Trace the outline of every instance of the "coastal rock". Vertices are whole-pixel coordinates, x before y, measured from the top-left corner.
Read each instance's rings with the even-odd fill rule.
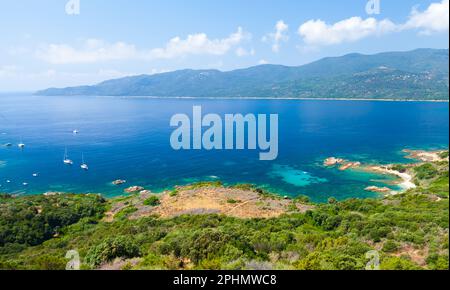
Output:
[[[141,195],[148,195],[152,194],[152,192],[148,190],[143,190],[138,193]]]
[[[406,149],[402,151],[408,154],[405,158],[419,160],[425,162],[435,162],[447,160],[448,162],[448,157],[444,158],[443,158],[439,155],[444,152],[446,151],[432,151],[414,150],[410,150]]]
[[[387,187],[380,187],[374,186],[370,186],[364,189],[367,191],[369,191],[379,193],[387,193],[392,191],[393,190]]]
[[[344,171],[349,169],[354,168],[361,166],[361,163],[359,162],[350,162],[346,163],[339,168],[339,170]]]
[[[124,190],[124,192],[129,193],[133,193],[140,192],[144,190],[144,188],[139,186],[134,186],[130,187]]]
[[[120,180],[116,180],[111,183],[114,185],[121,185],[127,182],[125,181],[127,180],[122,180],[118,179]]]
[[[327,166],[333,166],[335,165],[344,163],[344,160],[340,158],[331,157],[326,159],[325,158],[324,165]]]
[[[47,192],[42,195],[47,196],[53,196],[60,195],[63,193],[59,192]]]
[[[331,157],[330,157],[324,160],[324,166],[330,167],[332,166],[341,165],[339,169],[339,170],[344,171],[351,168],[360,167],[362,163],[358,162],[353,162],[345,160],[341,158]]]

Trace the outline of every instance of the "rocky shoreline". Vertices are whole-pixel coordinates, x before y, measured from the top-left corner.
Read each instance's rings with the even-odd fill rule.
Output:
[[[332,157],[325,159],[324,164],[326,166],[333,166],[340,165],[339,170],[344,171],[353,168],[357,168],[361,166],[361,163],[359,162],[354,162],[339,158]]]
[[[406,149],[401,152],[407,154],[405,158],[419,161],[419,164],[407,164],[404,171],[400,171],[396,169],[396,164],[381,165],[363,164],[358,161],[350,161],[342,158],[334,157],[326,158],[323,163],[324,166],[329,168],[339,166],[339,170],[343,171],[351,169],[360,170],[367,172],[393,176],[397,178],[394,184],[399,186],[401,189],[400,191],[394,190],[388,187],[369,186],[364,189],[368,191],[390,195],[394,195],[417,187],[413,181],[414,177],[414,173],[411,169],[425,162],[432,162],[449,161],[448,150],[427,151],[423,150],[412,150]]]
[[[408,154],[404,158],[410,159],[419,160],[423,162],[430,162],[449,161],[448,150],[427,151],[423,150],[412,150],[406,149],[401,152]],[[447,156],[442,155],[446,153]]]

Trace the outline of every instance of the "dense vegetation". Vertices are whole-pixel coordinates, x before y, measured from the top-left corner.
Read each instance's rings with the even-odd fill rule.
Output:
[[[154,75],[142,75],[106,81],[94,86],[86,86],[61,89],[50,89],[38,92],[39,95],[88,95],[133,96],[188,97],[275,97],[306,98],[357,98],[380,99],[410,99],[449,100],[448,57],[448,50],[420,49],[408,52],[396,52],[371,55],[352,54],[341,57],[327,58],[299,67],[289,67],[277,65],[265,65],[227,72],[223,72],[215,70],[184,70]]]
[[[97,195],[66,195],[44,196],[32,196],[25,198],[13,198],[7,194],[0,197],[0,254],[10,249],[19,249],[23,246],[32,246],[37,245],[59,234],[63,227],[73,224],[84,218],[89,218],[98,219],[103,213],[105,200]]]
[[[78,249],[85,269],[97,268],[120,257],[122,263],[114,262],[123,269],[364,269],[369,260],[366,254],[373,249],[379,252],[382,269],[448,269],[449,256],[448,239],[449,218],[448,181],[448,162],[439,162],[415,167],[417,188],[402,194],[381,199],[353,199],[341,201],[331,198],[327,204],[317,204],[313,210],[269,219],[250,219],[246,220],[216,215],[187,215],[169,219],[150,217],[133,220],[126,219],[126,213],[110,222],[101,221],[100,213],[104,211],[105,205],[97,196],[69,196],[12,198],[6,197],[1,198],[1,221],[0,269],[64,269],[66,262],[65,255],[68,250]],[[19,245],[36,245],[31,247],[11,248],[5,241]],[[149,204],[158,206],[157,199],[152,199]],[[33,232],[42,233],[37,240]],[[29,223],[36,223],[41,226],[30,227]],[[7,232],[10,227],[15,228],[14,232]]]

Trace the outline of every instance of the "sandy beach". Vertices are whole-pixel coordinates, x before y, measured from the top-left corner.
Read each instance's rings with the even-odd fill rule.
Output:
[[[410,189],[416,188],[416,185],[412,182],[413,178],[414,177],[410,174],[405,172],[405,173],[400,172],[392,169],[390,169],[386,166],[369,166],[364,168],[364,170],[366,170],[370,172],[372,172],[391,175],[395,176],[401,179],[401,181],[397,184],[402,188],[401,192],[406,191]]]

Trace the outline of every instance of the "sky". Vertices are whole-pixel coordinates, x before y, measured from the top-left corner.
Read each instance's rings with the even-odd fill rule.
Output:
[[[304,64],[326,57],[343,55],[354,52],[368,54],[389,51],[404,51],[419,48],[448,48],[449,10],[449,0],[325,0],[319,1],[287,0],[60,0],[0,0],[0,92],[32,91],[49,87],[63,87],[97,83],[109,79],[132,75],[161,73],[181,69],[217,69],[225,71],[269,63],[295,66]]]

